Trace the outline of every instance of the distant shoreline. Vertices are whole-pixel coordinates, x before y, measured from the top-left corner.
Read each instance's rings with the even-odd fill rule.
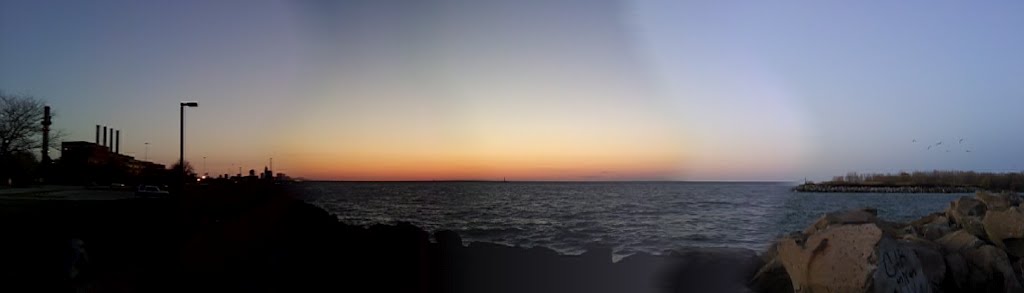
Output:
[[[855,184],[847,183],[843,184],[827,183],[822,184],[806,183],[794,187],[792,191],[799,192],[824,193],[974,193],[983,189],[971,186],[922,185],[889,185],[867,184]]]
[[[1024,172],[1006,172],[1002,173],[950,170],[936,170],[932,171],[920,171],[892,173],[863,173],[851,172],[843,176],[834,176],[832,180],[818,183],[807,181],[792,190],[799,192],[860,192],[883,193],[969,193],[982,190],[991,191],[1009,191],[1020,192],[1024,191]]]

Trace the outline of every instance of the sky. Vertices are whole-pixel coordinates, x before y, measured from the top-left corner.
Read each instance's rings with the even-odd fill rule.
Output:
[[[199,107],[186,109],[186,157],[199,171],[214,174],[263,169],[273,157],[275,171],[322,180],[709,180],[822,180],[851,171],[876,172],[946,169],[989,171],[1024,171],[1024,114],[1024,16],[1024,1],[625,1],[595,0],[537,1],[13,1],[0,1],[0,90],[44,98],[57,112],[53,127],[66,133],[65,141],[92,141],[97,123],[120,129],[122,153],[170,165],[178,159],[179,101],[199,101]]]

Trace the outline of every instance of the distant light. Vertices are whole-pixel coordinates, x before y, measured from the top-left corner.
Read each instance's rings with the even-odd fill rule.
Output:
[[[201,181],[202,179],[201,178],[197,178],[197,182]]]

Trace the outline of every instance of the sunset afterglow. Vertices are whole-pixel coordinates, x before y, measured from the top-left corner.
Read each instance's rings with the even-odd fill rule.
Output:
[[[1024,41],[1011,28],[1024,26],[1004,9],[944,3],[928,13],[876,14],[880,11],[918,11],[914,5],[889,3],[813,4],[725,3],[718,5],[653,1],[441,1],[429,4],[416,1],[116,3],[112,2],[55,3],[30,1],[5,4],[0,12],[0,89],[44,98],[58,112],[54,127],[65,131],[67,141],[91,141],[95,124],[121,129],[123,149],[130,155],[170,165],[178,156],[178,101],[197,100],[202,106],[187,110],[186,159],[212,175],[262,170],[273,158],[275,171],[316,180],[796,180],[827,177],[851,170],[876,171],[959,169],[994,171],[1024,169],[1022,163],[997,156],[1020,149],[1021,139],[991,130],[1023,123],[1013,109],[1024,107],[1019,89]],[[963,137],[975,151],[937,154],[911,142],[914,138],[932,143]],[[995,16],[946,21],[966,9]]]

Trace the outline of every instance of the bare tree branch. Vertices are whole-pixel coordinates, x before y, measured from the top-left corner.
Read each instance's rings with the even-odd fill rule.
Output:
[[[41,137],[42,127],[41,123],[44,115],[45,102],[30,95],[23,94],[19,95],[0,92],[0,157],[8,157],[13,154],[22,153],[29,153],[42,147],[42,141]]]

